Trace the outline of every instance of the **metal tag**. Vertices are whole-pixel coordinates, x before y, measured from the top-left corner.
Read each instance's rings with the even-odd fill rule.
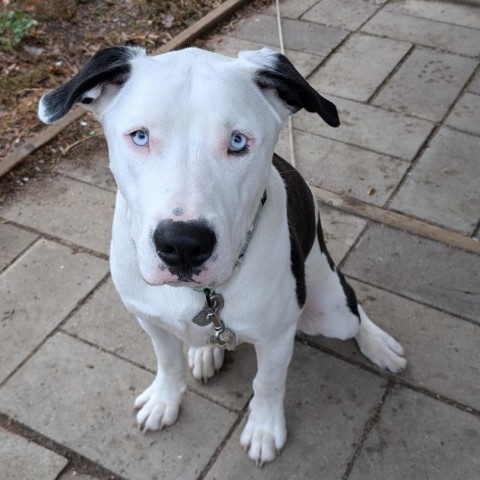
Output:
[[[229,350],[234,350],[237,345],[237,339],[235,334],[231,329],[227,328],[218,313],[224,306],[223,295],[215,293],[211,294],[210,291],[206,291],[206,305],[194,316],[193,321],[196,325],[204,327],[213,323],[215,334],[210,336],[209,340],[209,344],[214,345]]]
[[[201,310],[201,311],[197,313],[193,319],[193,322],[197,325],[203,327],[208,325],[213,322],[212,321],[212,315],[214,315],[213,311],[210,307],[206,306]]]
[[[221,331],[216,333],[210,337],[209,342],[211,344],[225,349],[231,351],[235,349],[237,345],[237,339],[235,334],[232,330],[226,327]]]
[[[222,295],[215,293],[209,297],[210,306],[206,300],[205,306],[197,313],[193,319],[194,323],[199,326],[206,326],[213,322],[218,318],[217,314],[219,310],[223,309],[224,301]]]

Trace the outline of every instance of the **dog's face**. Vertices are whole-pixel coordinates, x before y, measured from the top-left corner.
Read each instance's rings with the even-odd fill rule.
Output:
[[[99,52],[73,80],[42,98],[39,117],[48,123],[61,118],[76,102],[93,111],[103,125],[109,148],[110,165],[120,191],[128,206],[132,240],[136,248],[141,275],[146,282],[153,285],[194,283],[206,286],[217,286],[225,282],[231,275],[267,184],[273,151],[280,130],[289,114],[303,107],[318,113],[331,125],[339,125],[335,107],[312,90],[286,58],[267,49],[256,52],[244,52],[234,59],[196,49],[188,49],[148,58],[140,48],[114,47]]]

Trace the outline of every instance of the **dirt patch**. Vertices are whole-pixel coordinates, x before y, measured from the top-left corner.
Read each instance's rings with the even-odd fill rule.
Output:
[[[39,98],[45,91],[55,88],[73,76],[90,57],[101,47],[118,44],[143,46],[149,51],[155,50],[210,11],[221,4],[223,0],[23,0],[13,1],[3,0],[0,9],[0,118],[3,127],[0,134],[0,157],[4,157],[20,142],[43,127],[37,119],[37,107]]]
[[[37,118],[38,100],[42,94],[71,78],[98,49],[108,45],[128,44],[144,46],[148,52],[154,51],[221,3],[216,0],[185,0],[181,1],[129,0],[108,1],[90,0],[27,0],[8,3],[2,1],[9,11],[26,12],[35,20],[35,24],[16,46],[6,49],[0,43],[0,68],[5,74],[0,80],[0,119],[4,128],[0,132],[0,162],[17,144],[32,136],[44,127]],[[92,154],[107,147],[101,126],[87,113],[81,119],[74,122],[51,141],[30,155],[15,168],[0,178],[0,205],[9,200],[14,202],[14,194],[36,187],[36,182],[46,176],[55,175],[56,167],[60,162],[73,162],[87,165]],[[259,11],[270,4],[272,0],[253,0],[210,34],[209,39],[219,38],[233,28],[239,19]],[[206,38],[194,42],[196,46],[205,47]],[[48,13],[58,7],[52,18]]]

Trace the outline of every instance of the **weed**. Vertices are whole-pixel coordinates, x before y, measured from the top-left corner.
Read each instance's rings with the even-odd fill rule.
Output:
[[[16,12],[8,9],[6,12],[0,12],[0,47],[4,49],[9,50],[20,42],[33,26],[34,22],[28,13]]]

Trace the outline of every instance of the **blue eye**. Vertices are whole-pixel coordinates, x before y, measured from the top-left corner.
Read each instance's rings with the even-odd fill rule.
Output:
[[[138,130],[130,133],[133,142],[138,146],[147,146],[149,142],[149,135],[147,130],[143,129]]]
[[[248,138],[243,134],[239,132],[234,132],[232,135],[230,140],[228,153],[239,153],[245,151],[248,147]]]

